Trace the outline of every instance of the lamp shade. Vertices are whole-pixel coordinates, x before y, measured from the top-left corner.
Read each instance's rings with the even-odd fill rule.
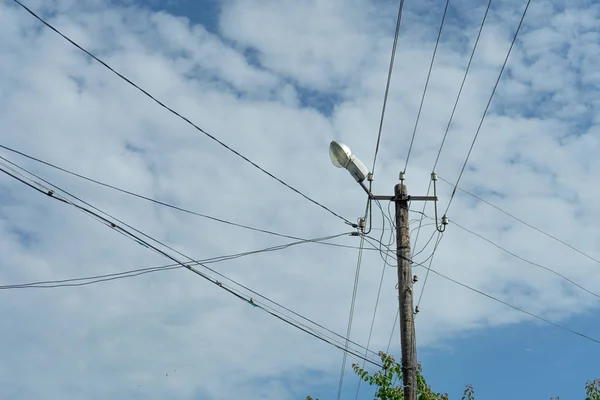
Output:
[[[349,147],[341,143],[335,141],[330,142],[329,152],[330,158],[333,165],[339,168],[346,168],[351,160],[352,153]]]

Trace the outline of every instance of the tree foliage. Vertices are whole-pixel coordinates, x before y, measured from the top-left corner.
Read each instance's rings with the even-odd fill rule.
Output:
[[[375,400],[403,400],[402,374],[401,365],[395,362],[393,357],[382,352],[378,352],[383,366],[381,370],[371,374],[356,364],[352,365],[353,369],[360,379],[376,387]],[[433,391],[426,381],[422,374],[422,367],[420,363],[417,366],[417,392],[418,400],[449,400],[448,393],[437,393]],[[600,379],[587,381],[585,386],[586,392],[585,400],[600,400]],[[463,391],[462,400],[474,400],[475,393],[472,385],[467,385]],[[306,400],[318,400],[307,395]],[[553,397],[549,400],[560,400],[560,397]]]

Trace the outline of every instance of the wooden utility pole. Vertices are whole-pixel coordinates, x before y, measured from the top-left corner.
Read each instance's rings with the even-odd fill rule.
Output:
[[[431,180],[434,180],[434,196],[409,196],[401,173],[401,183],[396,185],[394,196],[374,195],[364,186],[371,199],[395,201],[396,207],[396,228],[397,250],[399,310],[400,316],[400,330],[402,361],[402,375],[404,390],[404,400],[417,400],[417,386],[416,369],[417,365],[416,350],[416,339],[414,321],[413,296],[413,278],[411,268],[411,254],[408,203],[410,201],[437,201],[434,173]],[[447,224],[447,219],[444,215],[442,224]]]
[[[396,223],[398,279],[399,308],[402,363],[402,374],[405,400],[417,400],[416,357],[416,344],[413,305],[413,280],[411,268],[411,255],[409,221],[407,188],[401,183],[395,186]]]

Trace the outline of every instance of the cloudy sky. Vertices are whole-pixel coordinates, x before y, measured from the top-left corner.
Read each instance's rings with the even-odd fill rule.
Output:
[[[330,140],[346,142],[370,168],[373,160],[398,4],[387,0],[206,0],[192,1],[28,0],[25,4],[66,35],[214,137],[334,213],[316,205],[258,169],[163,108],[36,20],[12,0],[0,0],[0,144],[111,185],[212,217],[296,237],[318,238],[352,232],[343,219],[353,222],[364,213],[365,195],[346,172],[332,167],[327,153]],[[1,399],[271,399],[336,398],[343,352],[287,324],[182,268],[77,287],[9,289],[6,285],[100,275],[168,264],[172,261],[124,237],[71,206],[54,201],[3,173],[0,183],[0,393]],[[448,212],[449,224],[430,268],[454,280],[570,330],[600,341],[600,250],[597,172],[600,167],[600,72],[600,5],[590,0],[533,0],[460,182],[459,186],[526,222],[529,226],[458,190]],[[417,267],[416,300],[423,290],[417,322],[418,357],[433,388],[459,399],[465,384],[474,384],[479,399],[582,397],[585,380],[600,377],[600,344],[494,301],[433,273]],[[344,337],[347,330],[360,238],[345,236],[329,240],[346,248],[311,243],[211,264],[212,269]],[[156,246],[179,260],[204,259],[281,245],[294,241],[173,210],[78,178],[1,148],[0,155],[174,249]],[[404,166],[445,4],[443,0],[406,1],[373,186],[376,194],[391,194]],[[406,183],[412,195],[426,195],[432,170],[488,1],[452,0],[449,6],[406,173]],[[440,215],[446,208],[525,6],[525,0],[493,1],[437,166],[438,188]],[[379,252],[367,244],[360,270],[351,339],[365,347],[374,320],[369,349],[385,351],[392,336],[390,353],[399,359],[399,330],[392,331],[397,308],[396,269],[385,265]],[[421,230],[412,232],[416,264],[433,253],[435,228],[427,218]],[[389,242],[389,225],[375,207],[371,238]],[[355,399],[358,381],[348,367],[356,358],[349,355],[341,398]],[[287,317],[300,318],[227,281],[228,286]],[[361,385],[358,399],[373,398],[373,390]],[[340,339],[319,327],[318,334]],[[380,281],[381,295],[373,317]]]

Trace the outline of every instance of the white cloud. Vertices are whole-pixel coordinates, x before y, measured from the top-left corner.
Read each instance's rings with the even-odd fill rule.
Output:
[[[57,27],[204,129],[298,189],[352,220],[364,212],[364,195],[345,173],[330,167],[326,145],[334,138],[346,142],[371,166],[395,16],[394,3],[336,2],[223,2],[219,24],[223,38],[187,20],[136,6],[123,7],[107,2],[30,2]],[[144,398],[295,398],[304,394],[306,381],[324,385],[337,380],[340,352],[241,302],[186,270],[179,270],[79,288],[2,291],[0,295],[1,339],[0,394],[17,398],[111,397]],[[0,142],[94,178],[220,218],[304,237],[316,237],[350,230],[343,222],[279,184],[160,107],[6,1],[0,7]],[[500,206],[597,257],[599,191],[593,186],[599,165],[597,116],[598,86],[595,21],[600,8],[583,2],[559,6],[535,2],[513,54],[462,181],[463,187],[478,193],[501,192]],[[0,176],[0,284],[103,274],[170,262],[62,204],[52,202],[6,176]],[[316,245],[306,245],[213,265],[215,269],[340,333],[345,331],[357,251]],[[594,298],[450,225],[433,263],[434,269],[532,312],[559,320],[599,306]],[[3,155],[192,257],[204,258],[270,246],[284,241],[167,210],[78,180],[1,150]],[[390,191],[403,165],[437,31],[430,4],[407,5],[376,174],[376,192]],[[410,193],[425,194],[429,176],[479,24],[470,2],[457,2],[443,35],[408,170]],[[493,8],[436,172],[452,182],[457,177],[522,10],[521,2],[505,1]],[[595,263],[458,192],[449,216],[523,257],[548,266],[592,290],[600,286],[600,273]],[[476,330],[525,321],[528,317],[431,274],[417,320],[420,346],[437,346]],[[352,339],[366,343],[382,262],[377,252],[367,252],[361,274]],[[375,350],[386,348],[396,305],[395,269],[386,272],[372,343]],[[324,115],[300,97],[306,91],[337,96],[331,116]],[[439,182],[440,207],[446,206],[452,188]],[[432,232],[429,226],[418,243],[421,247]],[[248,48],[255,52],[259,63],[249,62]],[[338,241],[357,246],[356,237]]]

